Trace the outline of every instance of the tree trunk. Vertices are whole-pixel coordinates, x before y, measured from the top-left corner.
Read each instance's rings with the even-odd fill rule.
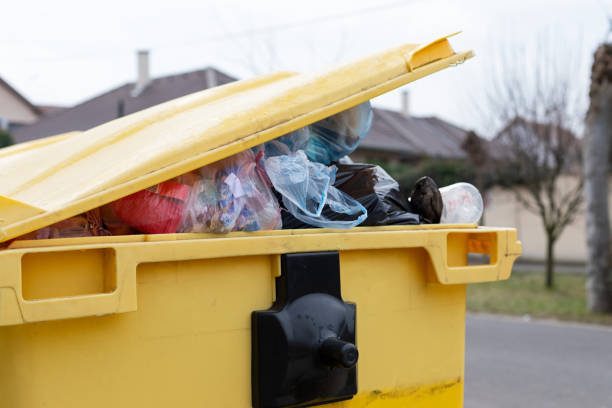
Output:
[[[588,255],[587,264],[587,297],[589,310],[593,312],[612,312],[612,289],[610,283],[610,226],[608,200],[608,167],[611,131],[612,131],[612,85],[609,81],[612,77],[612,45],[602,45],[595,54],[595,61],[593,67],[590,105],[586,120],[584,158],[586,214],[586,228]]]
[[[552,289],[554,284],[554,246],[555,242],[552,237],[548,232],[547,235],[547,243],[546,266],[546,289]]]

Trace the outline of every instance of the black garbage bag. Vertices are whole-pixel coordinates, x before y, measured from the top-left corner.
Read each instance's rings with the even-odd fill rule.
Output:
[[[421,222],[425,224],[432,224],[440,222],[443,206],[441,194],[436,183],[432,178],[425,176],[417,180],[411,192],[410,207],[411,211],[417,214],[421,217]]]
[[[419,224],[420,220],[418,215],[410,212],[410,205],[407,200],[400,192],[398,183],[379,166],[368,164],[337,164],[337,171],[334,186],[356,200],[367,209],[368,213],[366,220],[359,226],[408,225]],[[312,228],[313,227],[298,220],[286,211],[282,211],[282,219],[283,229],[289,229]],[[328,219],[343,220],[344,215],[332,211],[327,206],[323,208],[323,213]]]

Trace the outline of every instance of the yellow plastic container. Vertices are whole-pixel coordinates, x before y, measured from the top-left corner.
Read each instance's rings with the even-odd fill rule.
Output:
[[[346,231],[320,230],[287,230],[226,234],[178,234],[100,237],[12,242],[0,251],[0,406],[14,408],[55,407],[251,407],[251,312],[269,308],[275,299],[274,279],[279,276],[281,254],[338,251],[342,298],[356,305],[356,343],[359,350],[357,393],[352,399],[325,405],[331,407],[461,407],[463,398],[465,287],[467,283],[507,279],[521,248],[514,229],[478,228],[474,225],[425,225],[357,228]],[[246,149],[343,110],[402,85],[469,58],[472,52],[454,53],[446,37],[426,45],[406,45],[326,71],[308,75],[282,73],[239,82],[184,97],[108,123],[86,132],[63,135],[0,150],[0,219],[1,241],[6,241]],[[488,254],[488,265],[469,265],[468,253]]]

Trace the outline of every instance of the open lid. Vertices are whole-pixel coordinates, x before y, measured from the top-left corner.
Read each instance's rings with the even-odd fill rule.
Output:
[[[0,149],[0,242],[5,241],[97,207],[140,190],[247,149],[342,111],[432,73],[457,64],[474,55],[471,51],[455,53],[449,43],[448,36],[426,44],[407,44],[329,69],[308,74],[282,72],[240,81],[188,95],[112,121],[81,133],[75,132]]]

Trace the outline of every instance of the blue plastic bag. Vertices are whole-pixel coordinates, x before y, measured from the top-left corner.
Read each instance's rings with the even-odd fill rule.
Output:
[[[367,210],[358,202],[349,196],[333,187],[335,176],[337,170],[335,166],[327,166],[310,161],[301,149],[294,154],[269,157],[264,162],[264,167],[269,178],[276,191],[281,194],[283,203],[288,211],[298,219],[310,225],[325,228],[346,229],[354,227],[364,221],[367,217]],[[349,220],[330,220],[321,214],[326,205],[334,212],[349,215]]]
[[[370,102],[369,101],[349,109],[315,123],[309,126],[309,134],[308,143],[306,147],[306,154],[310,160],[328,165],[353,152],[365,137],[371,128],[373,114]]]
[[[310,138],[310,131],[309,127],[305,127],[282,136],[267,142],[254,148],[256,152],[263,149],[265,157],[270,157],[282,155],[289,155],[298,151],[299,150],[304,150]]]
[[[304,150],[308,158],[312,161],[329,165],[333,162],[337,162],[343,157],[348,155],[354,151],[370,130],[373,115],[371,105],[369,101],[310,125],[277,138],[255,148],[256,151],[264,150],[266,157],[295,154],[298,150]]]

